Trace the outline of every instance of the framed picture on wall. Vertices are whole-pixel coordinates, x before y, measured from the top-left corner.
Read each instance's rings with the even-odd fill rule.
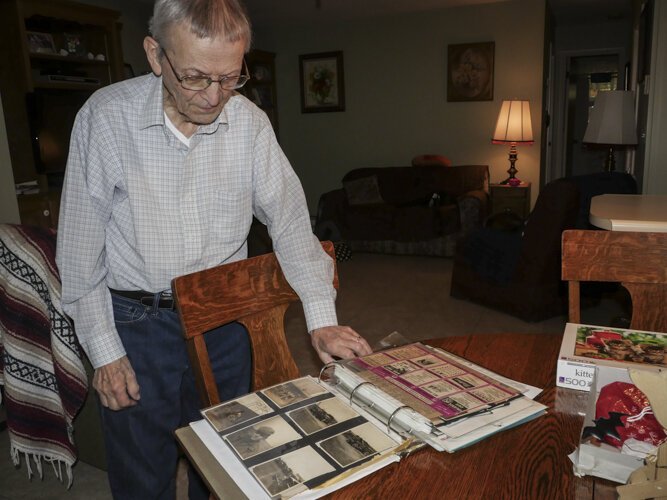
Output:
[[[448,45],[447,82],[447,101],[453,102],[460,101],[488,101],[493,100],[494,68],[494,62],[495,42],[482,42],[480,43],[472,43]]]
[[[343,51],[302,55],[299,55],[301,90],[301,113],[344,111],[345,107],[344,77],[343,70]]]

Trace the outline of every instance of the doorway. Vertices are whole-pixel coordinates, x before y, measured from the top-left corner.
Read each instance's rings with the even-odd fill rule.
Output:
[[[619,71],[619,54],[574,56],[570,58],[567,76],[567,90],[565,176],[582,175],[602,171],[607,155],[608,147],[589,144],[584,144],[583,139],[588,123],[589,115],[598,92],[618,89]],[[617,163],[622,166],[625,162],[625,158],[617,157]]]
[[[597,50],[569,51],[560,52],[556,58],[553,116],[552,142],[547,153],[550,157],[545,175],[546,182],[562,177],[587,174],[603,171],[608,148],[591,144],[584,144],[583,139],[588,122],[589,114],[598,92],[624,88],[626,78],[625,71],[625,51],[622,47]],[[624,151],[616,153],[617,170],[623,170],[626,161]]]

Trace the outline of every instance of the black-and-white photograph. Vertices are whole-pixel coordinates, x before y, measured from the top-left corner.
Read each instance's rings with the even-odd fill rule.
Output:
[[[385,366],[384,368],[399,376],[408,373],[417,369],[416,366],[407,361],[402,361]]]
[[[358,416],[356,411],[335,397],[290,412],[288,415],[298,426],[304,433],[308,435],[341,422],[345,421]]]
[[[366,423],[317,443],[332,459],[342,467],[346,467],[358,461],[393,448],[396,444],[391,438],[382,432],[371,423]]]
[[[257,479],[271,496],[281,495],[283,497],[290,497],[306,489],[302,483],[336,470],[311,447],[305,447],[277,458],[258,465],[250,469]]]
[[[412,359],[411,361],[425,367],[435,366],[444,363],[444,361],[437,357],[433,355],[427,355]]]
[[[229,434],[225,438],[242,460],[245,460],[266,451],[301,438],[298,432],[293,429],[282,417],[276,416]]]
[[[203,415],[211,424],[217,432],[221,432],[259,416],[268,414],[273,411],[260,397],[255,394],[250,394],[229,402],[220,404],[203,411]]]
[[[306,400],[314,396],[327,392],[327,390],[312,379],[307,377],[294,380],[267,389],[262,392],[273,401],[277,405],[282,408],[298,402]]]

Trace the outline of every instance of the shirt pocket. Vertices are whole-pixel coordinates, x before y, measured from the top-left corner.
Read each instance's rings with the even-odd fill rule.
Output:
[[[213,198],[209,207],[208,216],[210,230],[216,241],[226,244],[242,243],[247,237],[250,225],[252,221],[252,193],[248,190],[217,190],[214,194]]]

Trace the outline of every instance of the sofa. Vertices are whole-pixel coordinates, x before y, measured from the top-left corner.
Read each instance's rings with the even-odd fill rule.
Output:
[[[453,256],[457,241],[476,228],[481,227],[488,212],[489,200],[488,190],[489,170],[487,165],[463,165],[457,166],[422,165],[412,166],[360,168],[349,171],[342,179],[342,188],[325,193],[320,198],[316,218],[315,233],[321,240],[344,241],[352,251],[418,255]]]

